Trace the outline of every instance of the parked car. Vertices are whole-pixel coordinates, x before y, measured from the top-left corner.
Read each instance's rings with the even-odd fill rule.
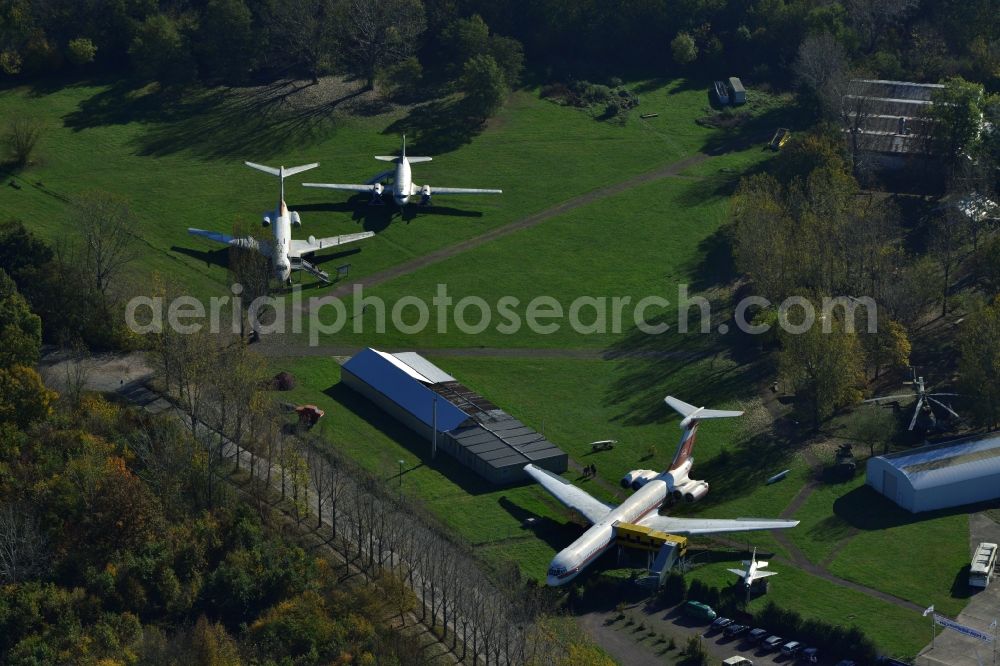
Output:
[[[717,613],[708,605],[695,601],[687,601],[682,607],[682,614],[695,619],[709,622],[714,621],[717,617]]]
[[[746,633],[750,630],[750,627],[746,625],[734,623],[725,628],[724,634],[728,637],[735,637],[740,636]]]
[[[786,643],[781,647],[781,654],[785,656],[797,656],[804,646],[800,643],[794,640]]]
[[[775,650],[779,648],[784,640],[782,637],[776,635],[772,635],[763,641],[762,646],[765,652],[770,652]]]
[[[746,640],[752,644],[757,644],[763,641],[768,635],[768,630],[761,628],[753,628],[747,635]]]
[[[739,656],[734,656],[726,659],[722,661],[722,666],[754,666],[753,661],[745,657]]]
[[[733,624],[733,620],[726,617],[719,616],[711,623],[711,629],[716,630],[721,630],[726,628]]]
[[[799,653],[798,658],[801,662],[802,661],[809,663],[817,663],[818,661],[819,650],[816,648],[810,647],[804,649]]]

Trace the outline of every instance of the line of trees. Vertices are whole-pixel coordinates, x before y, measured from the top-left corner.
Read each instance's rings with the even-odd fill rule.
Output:
[[[401,617],[412,608],[411,589],[417,596],[420,619],[450,643],[462,660],[492,664],[520,664],[558,653],[558,648],[540,639],[539,617],[546,604],[540,592],[522,581],[516,568],[499,573],[496,581],[482,571],[482,564],[414,504],[346,460],[316,434],[290,426],[288,415],[275,410],[259,360],[238,339],[220,343],[217,336],[162,334],[157,348],[163,384],[183,409],[190,440],[200,442],[204,452],[204,497],[210,506],[218,493],[216,477],[242,467],[250,476],[256,502],[266,505],[268,494],[276,490],[300,523],[315,519],[315,528],[330,535],[327,542],[370,581],[393,579],[406,587],[393,596]]]
[[[455,23],[477,16],[510,40],[524,44],[531,69],[546,78],[600,78],[634,72],[733,72],[760,80],[786,78],[800,45],[809,39],[826,39],[831,52],[880,77],[932,81],[958,74],[995,85],[1000,69],[995,40],[1000,28],[995,8],[989,0],[960,1],[910,0],[842,0],[821,5],[803,0],[747,7],[732,0],[717,2],[698,1],[675,6],[652,2],[614,3],[586,0],[569,7],[559,0],[532,2],[470,0],[460,3],[420,0],[223,0],[102,4],[72,0],[5,0],[0,6],[0,73],[27,78],[55,70],[116,69],[126,63],[138,76],[169,82],[192,80],[229,83],[296,73],[307,77],[342,68],[372,82],[384,66],[414,56],[433,68],[460,70],[473,54],[455,60],[452,49],[464,36]],[[507,47],[497,44],[488,53],[503,70]]]

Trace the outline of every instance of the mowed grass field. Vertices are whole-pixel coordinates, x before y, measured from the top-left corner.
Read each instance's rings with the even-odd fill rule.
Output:
[[[799,453],[765,435],[767,416],[755,393],[773,371],[746,353],[733,361],[729,336],[675,333],[677,286],[682,284],[713,302],[712,331],[726,317],[733,266],[724,232],[729,197],[741,173],[764,168],[771,155],[756,143],[695,124],[708,108],[704,84],[682,80],[641,84],[642,103],[625,125],[597,122],[587,112],[542,101],[535,91],[518,91],[482,130],[467,134],[407,108],[342,115],[335,106],[276,101],[256,91],[209,91],[174,100],[152,89],[134,91],[110,85],[82,85],[42,90],[13,89],[0,92],[0,117],[35,116],[44,126],[37,164],[13,176],[21,188],[0,187],[0,206],[49,240],[73,236],[70,200],[78,193],[99,188],[127,196],[137,212],[141,254],[130,268],[130,283],[139,291],[156,272],[198,297],[226,291],[226,253],[185,233],[189,226],[228,232],[236,222],[259,224],[260,213],[275,206],[277,182],[242,165],[243,159],[289,165],[320,160],[321,168],[290,180],[285,199],[304,216],[298,238],[373,229],[377,236],[348,250],[317,257],[325,268],[349,262],[353,280],[494,229],[596,188],[632,179],[703,151],[711,155],[670,176],[591,203],[368,290],[390,303],[414,295],[429,300],[444,283],[452,297],[517,298],[523,303],[547,294],[565,307],[579,296],[624,297],[665,296],[673,305],[649,311],[672,328],[662,336],[640,334],[628,317],[621,329],[583,335],[564,325],[554,334],[449,331],[375,334],[373,313],[365,312],[362,333],[343,332],[323,338],[323,343],[391,349],[421,348],[442,367],[557,443],[580,465],[596,463],[601,481],[567,477],[608,502],[623,495],[616,481],[631,468],[665,468],[677,445],[679,418],[661,402],[668,393],[697,404],[748,410],[745,418],[707,423],[699,432],[694,476],[711,481],[712,491],[703,503],[675,509],[680,516],[777,516],[794,499],[813,473]],[[495,567],[515,562],[526,576],[541,579],[551,557],[583,531],[582,522],[535,485],[493,489],[444,456],[429,460],[429,445],[339,384],[339,368],[332,357],[272,358],[272,368],[292,371],[299,387],[278,399],[316,403],[328,411],[319,427],[331,444],[421,503]],[[967,526],[959,513],[913,522],[894,515],[882,526],[860,521],[865,505],[884,509],[855,484],[820,486],[795,514],[803,524],[786,533],[798,549],[839,576],[953,613],[963,604],[954,579],[967,557]],[[784,566],[771,598],[810,617],[861,625],[893,655],[914,654],[925,641],[926,623],[916,614]],[[435,209],[405,216],[364,205],[366,197],[301,188],[302,181],[363,181],[385,166],[370,155],[396,152],[402,131],[408,131],[408,154],[431,153],[435,161],[415,166],[415,181],[455,187],[502,187],[504,196],[435,199]],[[528,351],[524,356],[462,357],[433,351],[476,346]],[[729,539],[731,545],[756,545],[788,560],[788,554],[770,534]],[[729,579],[715,563],[692,574],[721,585]],[[788,115],[780,106],[760,104],[762,123]],[[615,450],[591,454],[589,441],[617,438]],[[901,560],[936,569],[929,575],[918,575]],[[787,468],[786,480],[767,486],[764,479]],[[308,283],[307,296],[330,291]],[[305,340],[289,336],[280,345],[301,345]],[[660,117],[641,121],[637,114],[653,111]],[[595,570],[615,566],[611,557]]]
[[[320,237],[370,228],[378,237],[340,252],[317,255],[321,262],[351,263],[351,277],[365,275],[473,236],[611,182],[617,182],[683,158],[718,140],[718,132],[693,123],[708,107],[703,85],[679,81],[644,87],[642,109],[661,113],[659,118],[622,125],[595,121],[588,113],[542,100],[534,91],[516,92],[486,127],[471,131],[402,107],[366,115],[339,114],[334,104],[297,102],[303,92],[209,91],[176,97],[152,87],[134,90],[117,85],[75,85],[38,90],[19,88],[0,91],[0,118],[35,118],[43,127],[34,165],[15,177],[22,189],[0,189],[0,206],[51,241],[72,232],[70,199],[85,190],[106,190],[129,198],[138,216],[136,235],[143,241],[139,260],[129,268],[138,280],[158,271],[197,296],[220,292],[226,283],[225,254],[210,242],[187,235],[187,226],[229,232],[237,222],[258,225],[263,212],[274,208],[278,194],[277,181],[241,165],[244,160],[290,165],[319,161],[322,167],[289,180],[285,198],[291,208],[302,212],[303,225],[294,235]],[[415,166],[415,180],[448,187],[502,187],[504,196],[438,198],[434,211],[410,211],[404,218],[392,207],[368,207],[365,197],[299,187],[305,181],[362,182],[387,166],[371,156],[399,151],[400,134],[409,129],[409,155],[431,146],[435,161]],[[309,282],[318,295],[325,291]]]
[[[679,435],[678,418],[661,402],[664,395],[702,386],[725,361],[661,362],[652,372],[644,359],[597,360],[430,357],[465,384],[487,396],[561,446],[580,464],[595,463],[603,481],[585,480],[572,470],[564,476],[603,500],[618,501],[629,493],[615,484],[622,473],[635,468],[663,469],[673,455]],[[484,560],[498,567],[517,563],[524,575],[541,580],[551,557],[583,532],[582,522],[535,485],[493,489],[444,457],[429,460],[429,443],[384,418],[379,410],[339,384],[339,366],[333,358],[276,360],[274,367],[290,370],[300,382],[289,398],[317,403],[328,412],[319,427],[329,441],[391,484],[398,483],[398,460],[405,460],[401,492],[419,498],[443,523],[466,539]],[[785,533],[814,563],[836,554],[828,568],[833,574],[920,604],[934,603],[943,613],[956,614],[965,603],[954,581],[968,556],[965,515],[953,515],[892,525],[897,516],[880,504],[880,498],[868,496],[861,476],[850,483],[819,487],[795,514],[802,525]],[[714,517],[775,516],[787,507],[813,473],[797,454],[770,443],[753,428],[762,408],[753,396],[715,386],[725,398],[716,406],[747,409],[747,419],[707,422],[699,431],[694,476],[711,480],[712,492],[698,505],[674,507],[674,515]],[[757,548],[782,559],[773,565],[781,574],[766,597],[809,618],[862,627],[889,655],[912,656],[926,643],[926,623],[920,614],[803,572],[790,565],[790,555],[769,533],[727,535],[714,542],[728,549]],[[843,502],[853,503],[860,495],[861,511],[890,516],[884,530],[852,530],[850,523],[835,533],[829,523],[857,519],[854,511],[844,514]],[[697,566],[690,576],[719,587],[731,584],[735,578],[725,570],[735,564],[723,561]],[[588,442],[607,438],[619,440],[614,450],[593,454]],[[613,556],[597,561],[589,575],[602,571],[619,576]],[[786,480],[766,486],[765,479],[782,468],[791,470]],[[633,379],[648,373],[658,378],[645,387]],[[622,389],[630,384],[635,390],[622,400]],[[522,524],[529,516],[537,519],[532,529]],[[694,541],[703,547],[716,548],[703,540]],[[918,547],[927,537],[934,546]],[[767,601],[755,600],[751,610]]]

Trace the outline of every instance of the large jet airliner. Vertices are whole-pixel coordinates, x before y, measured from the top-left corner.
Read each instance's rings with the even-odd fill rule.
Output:
[[[274,240],[270,243],[260,243],[253,237],[235,237],[220,233],[193,228],[187,229],[190,234],[204,237],[219,243],[256,250],[271,259],[275,277],[283,281],[288,281],[292,270],[305,270],[328,283],[328,275],[307,261],[303,257],[316,251],[353,242],[374,236],[374,232],[369,231],[318,239],[311,235],[308,240],[291,240],[291,226],[302,226],[299,212],[287,210],[284,194],[284,178],[320,166],[316,163],[287,168],[283,166],[275,168],[250,162],[244,162],[249,167],[278,177],[280,181],[280,191],[278,205],[275,211],[266,212],[263,217],[263,227],[271,226]]]
[[[552,586],[564,585],[573,579],[586,567],[615,543],[615,527],[617,523],[639,524],[659,531],[680,535],[691,535],[789,528],[799,524],[794,520],[738,518],[724,519],[678,518],[660,515],[657,510],[670,498],[696,501],[708,493],[708,482],[690,479],[688,475],[693,463],[691,455],[700,421],[705,419],[741,416],[743,412],[697,408],[669,395],[664,401],[684,417],[680,423],[683,433],[670,468],[661,473],[650,470],[637,470],[630,473],[621,481],[637,490],[618,507],[604,503],[555,474],[531,464],[524,470],[562,503],[583,515],[593,525],[584,534],[554,557],[548,570],[547,583]]]
[[[382,155],[375,156],[376,160],[391,162],[396,165],[394,169],[377,174],[363,184],[309,183],[304,183],[304,187],[322,188],[347,191],[370,192],[372,196],[371,204],[381,204],[384,187],[380,181],[392,175],[392,197],[396,204],[401,208],[407,204],[412,196],[420,195],[422,205],[430,205],[432,194],[503,194],[501,189],[433,187],[429,185],[419,186],[412,182],[411,164],[431,161],[432,157],[406,155],[405,135],[403,135],[401,152],[400,156]]]

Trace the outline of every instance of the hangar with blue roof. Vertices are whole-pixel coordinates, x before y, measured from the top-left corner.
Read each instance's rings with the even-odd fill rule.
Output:
[[[871,487],[908,511],[916,513],[1000,499],[1000,433],[992,433],[984,436],[977,436],[872,458],[868,461],[866,482]]]
[[[436,441],[438,447],[492,483],[502,485],[518,482],[528,478],[523,469],[529,462],[559,474],[567,469],[568,455],[543,436],[478,394],[464,386],[453,377],[415,352],[389,353],[367,347],[342,365],[341,378],[345,385],[369,399],[389,415],[429,441]]]

